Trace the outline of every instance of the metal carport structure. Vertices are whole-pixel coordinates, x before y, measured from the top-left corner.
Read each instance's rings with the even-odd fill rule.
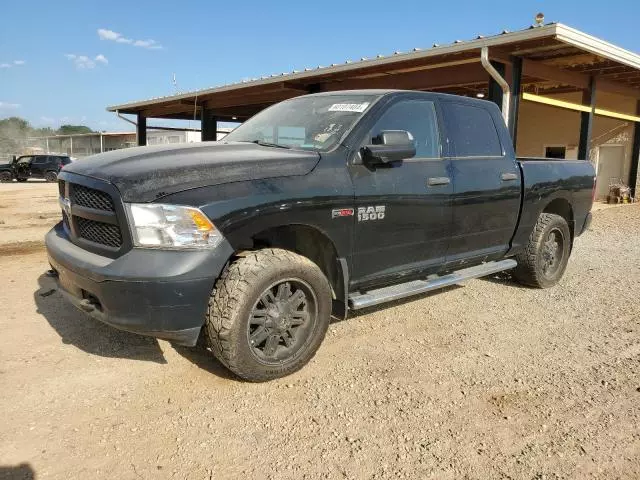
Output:
[[[523,100],[581,112],[578,158],[588,158],[594,115],[601,115],[634,123],[631,169],[628,182],[635,187],[640,149],[640,56],[600,39],[559,23],[552,23],[486,37],[480,36],[468,41],[457,41],[448,45],[434,45],[430,48],[353,61],[267,76],[238,83],[107,107],[109,111],[137,115],[138,145],[146,145],[146,118],[201,120],[202,141],[215,140],[218,122],[243,121],[268,106],[283,100],[308,93],[365,88],[389,88],[437,91],[462,95],[482,96],[503,106],[503,89],[508,92],[509,115],[507,121],[516,144],[520,105]],[[623,96],[633,104],[632,112],[596,108],[596,91]],[[506,79],[506,88],[501,88],[481,62],[481,50],[487,49],[491,64],[500,76]],[[550,95],[581,91],[582,102],[558,101]]]

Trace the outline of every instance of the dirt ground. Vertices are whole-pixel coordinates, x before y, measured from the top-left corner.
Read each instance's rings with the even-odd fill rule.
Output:
[[[240,478],[306,479],[325,478],[550,479],[563,478],[640,479],[640,205],[595,211],[592,231],[578,239],[565,277],[559,286],[545,291],[522,288],[503,275],[368,311],[333,325],[315,359],[297,375],[265,384],[247,384],[233,378],[205,351],[171,347],[169,343],[114,330],[84,316],[63,301],[53,282],[41,274],[48,268],[41,239],[48,226],[57,221],[55,184],[0,184],[0,269],[2,276],[0,327],[0,478],[164,478],[207,479]]]

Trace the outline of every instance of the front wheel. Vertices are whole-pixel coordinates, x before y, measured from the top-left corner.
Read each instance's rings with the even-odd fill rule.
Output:
[[[0,172],[0,182],[4,183],[11,182],[13,178],[12,173],[7,171],[4,171]]]
[[[557,214],[542,213],[538,219],[524,251],[516,257],[518,264],[513,273],[515,278],[521,283],[530,286],[541,288],[547,288],[556,285],[564,274],[569,258],[571,246],[571,237],[568,225],[565,219]]]
[[[44,179],[48,182],[53,182],[57,181],[57,173],[54,171],[47,171],[44,176]]]
[[[210,347],[216,357],[229,369],[243,379],[256,382],[265,381],[286,376],[300,369],[312,359],[324,338],[329,324],[331,311],[331,290],[326,278],[318,266],[307,258],[286,250],[276,249],[266,249],[251,253],[230,264],[217,282],[211,297],[205,326]]]

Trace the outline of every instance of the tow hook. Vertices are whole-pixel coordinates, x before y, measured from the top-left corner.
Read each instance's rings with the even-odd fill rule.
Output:
[[[59,277],[59,273],[54,269],[50,269],[45,272],[45,274],[46,276],[52,278],[57,278]]]
[[[83,311],[87,312],[91,312],[95,310],[96,308],[94,304],[88,299],[84,299],[79,302],[79,306]]]

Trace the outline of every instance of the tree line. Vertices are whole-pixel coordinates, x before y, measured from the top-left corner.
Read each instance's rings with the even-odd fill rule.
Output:
[[[18,153],[25,143],[28,137],[36,137],[56,135],[66,135],[88,133],[93,133],[92,129],[83,125],[73,125],[67,124],[55,129],[49,127],[39,128],[31,126],[28,121],[19,117],[11,117],[0,119],[0,155],[9,155]]]

